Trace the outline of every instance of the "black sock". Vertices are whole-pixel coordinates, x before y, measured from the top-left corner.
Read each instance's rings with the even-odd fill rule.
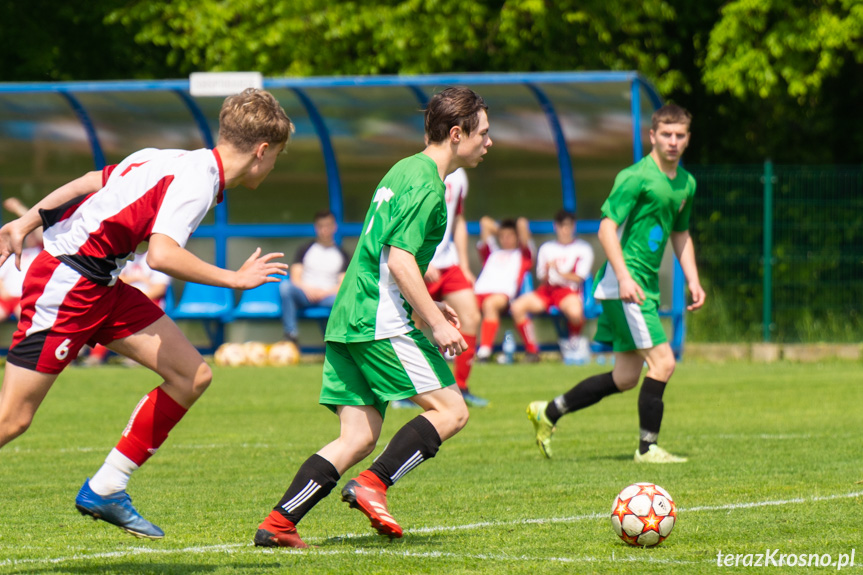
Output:
[[[303,517],[309,511],[335,487],[341,475],[329,461],[315,453],[305,461],[297,472],[290,486],[274,509],[296,525]]]
[[[667,382],[662,382],[646,376],[643,380],[639,396],[638,407],[640,427],[639,453],[643,454],[647,452],[650,446],[657,443],[664,409],[664,404],[662,398]]]
[[[564,414],[582,409],[596,403],[606,396],[620,392],[615,384],[612,375],[612,371],[585,379],[563,395],[559,396],[549,403],[546,409],[546,415],[554,425]]]
[[[428,419],[421,415],[407,423],[396,433],[386,448],[378,457],[368,470],[373,473],[388,487],[393,485],[396,481],[425,460],[433,458],[437,452],[442,442],[437,431]]]

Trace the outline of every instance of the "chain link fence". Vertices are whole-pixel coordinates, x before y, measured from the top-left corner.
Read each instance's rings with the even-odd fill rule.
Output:
[[[709,297],[706,306],[696,314],[687,314],[687,337],[688,341],[734,342],[771,341],[779,343],[810,342],[863,342],[863,167],[773,166],[769,161],[762,166],[686,166],[698,181],[691,231],[695,242],[701,278]]]

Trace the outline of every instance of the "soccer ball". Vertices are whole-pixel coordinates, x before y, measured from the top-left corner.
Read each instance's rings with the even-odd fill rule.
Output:
[[[214,358],[216,365],[221,366],[238,366],[244,363],[246,356],[246,352],[244,344],[236,343],[224,343],[215,351]]]
[[[274,366],[287,366],[299,363],[300,357],[300,352],[295,343],[288,341],[276,342],[269,347],[268,358],[268,364]]]
[[[624,488],[614,500],[611,515],[612,526],[619,537],[627,543],[634,546],[647,547],[659,544],[669,536],[676,522],[677,516],[676,506],[668,492],[661,487],[651,483],[635,483]]]
[[[252,366],[262,366],[267,363],[268,349],[264,343],[251,341],[244,344],[245,352],[244,364]]]

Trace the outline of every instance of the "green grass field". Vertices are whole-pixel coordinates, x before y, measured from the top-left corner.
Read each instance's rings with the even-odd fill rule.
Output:
[[[347,508],[335,491],[300,523],[301,536],[318,547],[310,550],[260,549],[250,545],[257,525],[278,500],[301,462],[337,434],[337,418],[316,403],[321,367],[217,369],[212,387],[168,439],[161,452],[133,476],[129,490],[139,511],[167,532],[163,541],[136,540],[115,527],[80,516],[72,504],[82,481],[99,467],[140,397],[159,382],[147,370],[112,367],[68,370],[54,386],[29,432],[0,452],[0,573],[220,574],[225,573],[704,573],[748,571],[752,568],[717,567],[717,554],[831,554],[834,560],[855,550],[855,566],[842,571],[863,572],[863,496],[860,423],[863,398],[860,364],[681,364],[666,394],[666,415],[659,443],[690,458],[689,464],[647,467],[631,462],[637,439],[636,392],[619,395],[560,421],[555,439],[555,460],[542,459],[523,410],[530,400],[550,398],[603,368],[544,364],[475,367],[473,390],[493,400],[489,408],[473,411],[468,427],[444,445],[435,459],[417,468],[389,492],[390,510],[405,529],[405,538],[392,542],[377,537],[359,512]],[[654,549],[630,548],[614,535],[608,516],[616,492],[634,481],[653,481],[669,490],[679,507],[679,522],[668,540]],[[390,410],[377,453],[396,430],[419,411]],[[800,567],[769,568],[770,573],[799,572]],[[364,470],[367,460],[349,473]]]

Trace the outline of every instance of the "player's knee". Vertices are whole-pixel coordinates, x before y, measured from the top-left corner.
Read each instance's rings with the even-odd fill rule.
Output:
[[[466,328],[472,327],[474,332],[481,320],[481,314],[478,309],[472,309],[466,314],[466,318],[462,320],[462,325]]]
[[[356,461],[359,461],[370,455],[374,451],[377,442],[377,438],[370,434],[352,433],[350,435],[342,436],[342,440],[347,444],[348,450],[353,454]]]
[[[676,367],[676,363],[672,357],[670,362],[664,363],[658,366],[657,367],[657,375],[653,378],[665,382],[669,381],[672,376],[674,372]]]
[[[212,370],[207,363],[201,363],[196,371],[192,387],[193,392],[196,396],[200,396],[209,386],[212,381],[213,375]]]
[[[670,379],[674,372],[676,367],[676,363],[673,353],[666,354],[653,363],[650,367],[648,375],[651,377],[660,381],[666,382]]]
[[[470,416],[469,411],[465,403],[460,405],[456,406],[449,410],[449,420],[452,430],[452,431],[449,435],[454,434],[464,428],[468,421]]]
[[[32,417],[19,414],[6,421],[0,422],[0,447],[10,442],[25,433],[29,428],[32,422]]]

